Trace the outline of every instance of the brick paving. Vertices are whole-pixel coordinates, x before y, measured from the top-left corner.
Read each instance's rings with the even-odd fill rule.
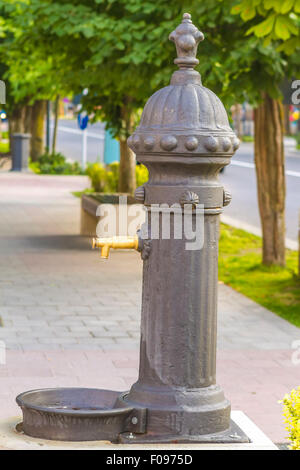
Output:
[[[42,176],[1,172],[0,177],[0,341],[4,341],[7,349],[6,365],[0,365],[0,417],[19,414],[13,398],[26,389],[57,386],[79,386],[110,388],[118,390],[126,390],[137,377],[142,263],[138,254],[131,252],[112,252],[109,260],[103,262],[90,248],[90,240],[79,236],[80,201],[70,193],[87,187],[86,177]],[[224,388],[233,408],[242,410],[276,442],[283,442],[285,435],[278,400],[300,383],[300,365],[292,362],[293,342],[300,339],[300,330],[226,286],[219,284],[218,381]]]

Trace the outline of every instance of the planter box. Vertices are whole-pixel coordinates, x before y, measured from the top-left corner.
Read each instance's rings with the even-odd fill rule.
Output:
[[[127,205],[138,204],[134,198],[134,197],[128,194],[124,193],[107,194],[105,193],[93,193],[88,195],[84,193],[81,198],[81,211],[80,234],[84,236],[96,237],[96,228],[100,218],[99,216],[96,216],[97,209],[99,205],[104,204],[111,204],[116,205],[116,215],[117,219],[116,228],[116,235],[120,234],[119,233],[119,228],[118,224],[119,218],[119,196],[127,196]],[[133,216],[128,218],[128,225],[135,217]],[[98,233],[98,237],[102,235]]]

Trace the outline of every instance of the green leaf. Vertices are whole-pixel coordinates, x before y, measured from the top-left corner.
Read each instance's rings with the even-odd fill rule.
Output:
[[[287,18],[287,26],[290,32],[294,35],[298,36],[299,32],[299,27],[297,26],[296,25],[290,18]]]
[[[263,47],[268,47],[270,45],[271,41],[271,36],[268,36],[268,37],[264,39],[263,43]]]
[[[264,7],[268,10],[272,8],[273,8],[273,6],[274,0],[264,0],[263,3]]]
[[[279,13],[281,9],[282,3],[282,1],[280,0],[264,0],[264,6],[267,10],[272,9]]]
[[[256,12],[255,8],[251,7],[249,7],[242,11],[241,16],[244,21],[247,21],[253,18],[254,18]]]
[[[282,2],[281,10],[280,10],[282,14],[284,14],[290,11],[292,8],[294,4],[295,0],[284,0],[283,4]]]
[[[253,32],[255,35],[255,31],[257,27],[256,25],[254,26],[253,26],[246,31],[246,36],[248,36],[252,34]]]
[[[290,55],[294,53],[298,46],[299,48],[300,46],[300,40],[297,38],[291,38],[283,43],[279,46],[278,46],[276,50],[279,52],[284,52],[288,55]]]
[[[300,0],[296,0],[295,2],[294,9],[295,13],[300,13]]]
[[[291,35],[287,26],[287,19],[283,16],[279,16],[276,18],[275,27],[275,33],[278,38],[285,40],[290,38],[290,34]]]
[[[270,16],[264,21],[258,25],[254,27],[254,34],[258,37],[262,37],[266,36],[271,33],[272,30],[274,25],[275,19],[275,14],[273,14]]]
[[[242,10],[242,5],[240,4],[233,6],[231,10],[231,13],[235,15],[236,14],[240,14]]]

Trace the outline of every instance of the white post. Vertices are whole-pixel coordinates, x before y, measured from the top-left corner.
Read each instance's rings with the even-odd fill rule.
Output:
[[[87,128],[82,131],[82,167],[85,171],[86,168],[87,158]]]

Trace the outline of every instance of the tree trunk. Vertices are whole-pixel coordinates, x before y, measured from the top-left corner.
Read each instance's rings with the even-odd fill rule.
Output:
[[[43,154],[45,149],[44,146],[44,124],[46,108],[46,102],[43,100],[37,100],[32,107],[31,133],[32,137],[31,138],[31,146],[30,155],[32,161],[37,161],[39,157]]]
[[[58,121],[59,109],[59,105],[60,95],[57,95],[55,100],[54,109],[54,126],[53,130],[52,147],[52,154],[54,154],[56,150],[57,133]]]
[[[120,157],[119,178],[118,191],[133,194],[136,188],[136,162],[135,155],[132,151],[127,145],[127,138],[133,131],[134,123],[134,118],[133,113],[130,107],[130,103],[131,99],[125,96],[124,100],[124,104],[121,110],[122,127],[125,135],[120,136]]]
[[[234,113],[235,129],[237,134],[239,138],[242,138],[243,134],[242,117],[242,106],[238,103],[236,103],[234,107]]]
[[[10,113],[9,118],[9,137],[10,149],[12,149],[12,135],[15,133],[20,133],[24,132],[24,124],[25,106],[18,106],[14,108],[14,110]]]
[[[24,125],[23,130],[24,128],[24,133],[31,133],[32,112],[32,106],[26,106],[25,109],[24,121]]]
[[[272,99],[267,93],[263,93],[263,101],[254,111],[255,139],[255,158],[257,182],[258,199],[261,222],[263,237],[263,264],[285,266],[285,174],[284,159],[283,136],[283,111],[281,102],[277,100]]]
[[[51,104],[49,100],[47,100],[46,105],[46,142],[45,149],[47,153],[50,153],[50,116]]]
[[[10,150],[12,147],[12,134],[19,133],[31,133],[31,117],[32,107],[24,104],[20,105],[17,105],[9,115],[9,136]]]
[[[136,176],[135,172],[136,164],[135,155],[132,151],[127,145],[127,139],[120,139],[120,157],[119,178],[118,191],[133,194],[135,190],[136,186]]]

